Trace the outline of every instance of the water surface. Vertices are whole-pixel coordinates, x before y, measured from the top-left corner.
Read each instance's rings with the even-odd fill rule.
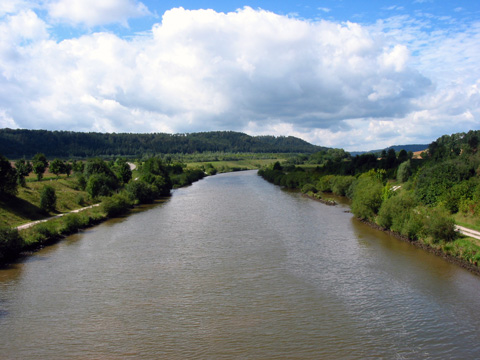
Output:
[[[327,206],[271,185],[250,171],[209,177],[189,187],[174,191],[173,196],[164,202],[141,210],[125,218],[112,220],[41,251],[9,269],[0,270],[0,359],[346,359],[385,358],[401,359],[477,358],[480,353],[480,278],[439,258],[364,225],[353,219],[346,206]]]

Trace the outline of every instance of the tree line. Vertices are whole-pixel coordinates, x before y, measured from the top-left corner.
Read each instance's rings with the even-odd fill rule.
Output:
[[[0,153],[12,159],[31,158],[37,153],[43,153],[49,158],[57,157],[62,158],[119,157],[149,157],[160,154],[188,154],[210,152],[221,152],[236,153],[240,152],[257,153],[312,153],[322,148],[295,137],[253,136],[238,132],[228,131],[205,132],[185,134],[175,134],[155,133],[151,134],[111,133],[86,133],[66,131],[27,130],[0,129]]]

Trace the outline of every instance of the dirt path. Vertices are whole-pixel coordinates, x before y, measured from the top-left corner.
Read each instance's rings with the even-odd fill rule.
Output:
[[[31,227],[37,224],[41,223],[64,216],[71,213],[76,213],[101,205],[99,204],[95,204],[90,206],[74,210],[71,211],[67,213],[63,213],[55,216],[40,220],[21,225],[15,228],[18,230],[23,230]]]
[[[476,239],[480,240],[480,232],[475,230],[470,229],[462,226],[456,225],[456,230],[462,234]]]

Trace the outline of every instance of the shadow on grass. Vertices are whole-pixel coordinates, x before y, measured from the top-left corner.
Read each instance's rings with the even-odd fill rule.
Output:
[[[40,220],[46,218],[48,215],[40,208],[23,199],[16,197],[4,197],[0,199],[0,207],[11,213],[15,214],[17,216],[26,220],[33,220],[31,221]]]

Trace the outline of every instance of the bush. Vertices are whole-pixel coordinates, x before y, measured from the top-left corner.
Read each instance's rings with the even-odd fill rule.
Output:
[[[102,209],[108,217],[115,217],[123,214],[127,212],[131,208],[132,204],[128,198],[125,194],[117,194],[113,196],[106,198],[102,201]]]
[[[40,206],[41,209],[47,212],[54,211],[56,206],[57,197],[56,196],[55,189],[48,185],[43,188],[43,189],[41,193]]]
[[[305,194],[310,192],[317,193],[317,191],[316,187],[312,184],[308,183],[309,184],[306,184],[302,187],[301,192]]]
[[[62,227],[60,231],[63,234],[69,234],[77,232],[79,229],[83,227],[83,225],[81,219],[79,215],[75,213],[72,213],[62,217]]]
[[[17,255],[21,250],[24,242],[22,238],[19,234],[18,230],[4,227],[0,227],[0,261],[11,258]]]
[[[400,192],[385,200],[382,204],[378,214],[377,221],[378,224],[383,227],[404,234],[411,233],[412,230],[406,230],[406,225],[410,222],[410,218],[416,214],[412,211],[416,205],[414,197],[410,192]]]
[[[54,223],[46,221],[48,222],[43,222],[33,227],[29,231],[30,235],[29,236],[28,243],[32,244],[35,243],[41,245],[49,240],[57,238],[59,234]]]
[[[0,153],[0,196],[7,195],[12,195],[10,196],[16,195],[17,191],[17,175],[15,169],[11,165],[10,161],[2,155]]]
[[[383,186],[381,181],[376,178],[368,176],[361,177],[356,181],[351,209],[353,214],[360,219],[364,219],[373,220],[379,209],[382,203],[382,198]]]
[[[407,181],[410,177],[412,174],[412,170],[411,161],[409,160],[401,163],[398,168],[397,173],[397,180],[402,183]]]
[[[317,182],[316,189],[317,187],[318,191],[325,192],[331,192],[332,190],[332,186],[331,182],[333,178],[334,179],[335,176],[333,175],[328,175],[321,177],[319,181]]]
[[[118,186],[118,182],[117,178],[101,173],[97,174],[94,174],[90,176],[87,182],[86,186],[86,190],[93,199],[102,196],[110,196],[113,192]]]
[[[351,176],[335,176],[331,181],[331,191],[335,194],[340,196],[344,196],[346,195],[349,188],[355,180],[355,177]]]
[[[138,181],[134,181],[127,184],[126,189],[127,193],[134,199],[141,203],[152,203],[155,199],[155,190],[153,186],[143,181],[139,180]]]
[[[454,219],[450,216],[446,210],[438,208],[433,209],[429,209],[428,215],[424,217],[424,230],[426,235],[431,237],[434,243],[438,242],[442,240],[447,242],[455,240],[457,236],[455,229],[455,223]]]

